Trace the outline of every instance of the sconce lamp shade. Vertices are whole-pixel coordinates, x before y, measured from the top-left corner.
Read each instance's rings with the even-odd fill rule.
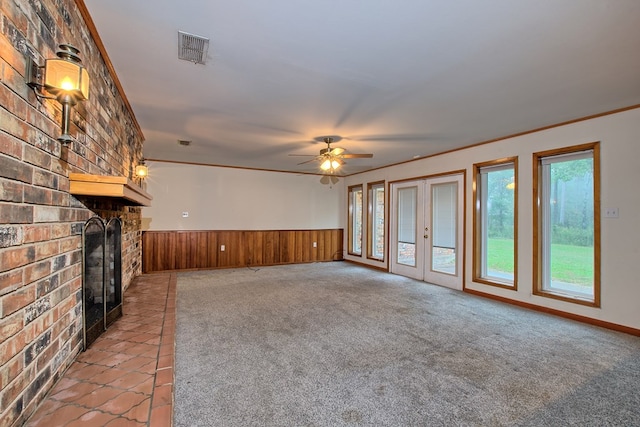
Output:
[[[45,61],[44,84],[47,91],[55,95],[59,95],[63,92],[70,94],[76,101],[89,99],[89,78],[87,70],[78,62],[73,62],[66,59],[48,59]]]
[[[56,52],[57,58],[46,59],[44,66],[38,66],[31,57],[27,57],[27,65],[25,75],[26,83],[35,90],[40,87],[52,94],[62,107],[62,134],[57,138],[63,145],[67,145],[73,141],[73,137],[69,134],[71,109],[79,101],[83,101],[89,99],[89,90],[90,80],[87,70],[82,66],[78,48],[68,44],[59,45],[60,50]],[[37,97],[46,98],[36,92]]]
[[[142,164],[139,165],[135,167],[135,175],[140,178],[146,178],[148,175],[148,168],[146,165]]]

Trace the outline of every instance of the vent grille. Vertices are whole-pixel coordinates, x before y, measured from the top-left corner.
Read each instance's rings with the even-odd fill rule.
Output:
[[[209,45],[209,39],[207,38],[187,33],[182,31],[178,31],[179,37],[179,45],[178,58],[184,60],[198,64],[205,64]]]
[[[178,140],[178,143],[183,146],[188,146],[190,145],[192,141],[190,140]]]

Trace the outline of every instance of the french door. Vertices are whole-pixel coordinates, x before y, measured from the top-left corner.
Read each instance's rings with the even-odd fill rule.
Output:
[[[462,249],[463,243],[463,206],[464,180],[462,174],[450,175],[392,184],[391,249],[391,272],[455,289],[462,289],[463,269]]]

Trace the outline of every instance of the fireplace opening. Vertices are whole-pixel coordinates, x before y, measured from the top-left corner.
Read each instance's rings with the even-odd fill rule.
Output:
[[[93,217],[86,222],[83,228],[83,285],[82,289],[83,299],[83,349],[85,350],[117,319],[122,316],[121,265],[121,220],[114,217],[105,223],[100,217]]]

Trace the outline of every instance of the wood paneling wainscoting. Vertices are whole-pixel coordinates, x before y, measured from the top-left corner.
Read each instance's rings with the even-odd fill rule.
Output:
[[[235,230],[177,231],[144,231],[142,238],[143,273],[162,271],[189,269],[203,269],[258,266],[340,260],[343,260],[343,229],[319,229],[317,230],[278,230],[256,231],[252,230],[240,231]]]

